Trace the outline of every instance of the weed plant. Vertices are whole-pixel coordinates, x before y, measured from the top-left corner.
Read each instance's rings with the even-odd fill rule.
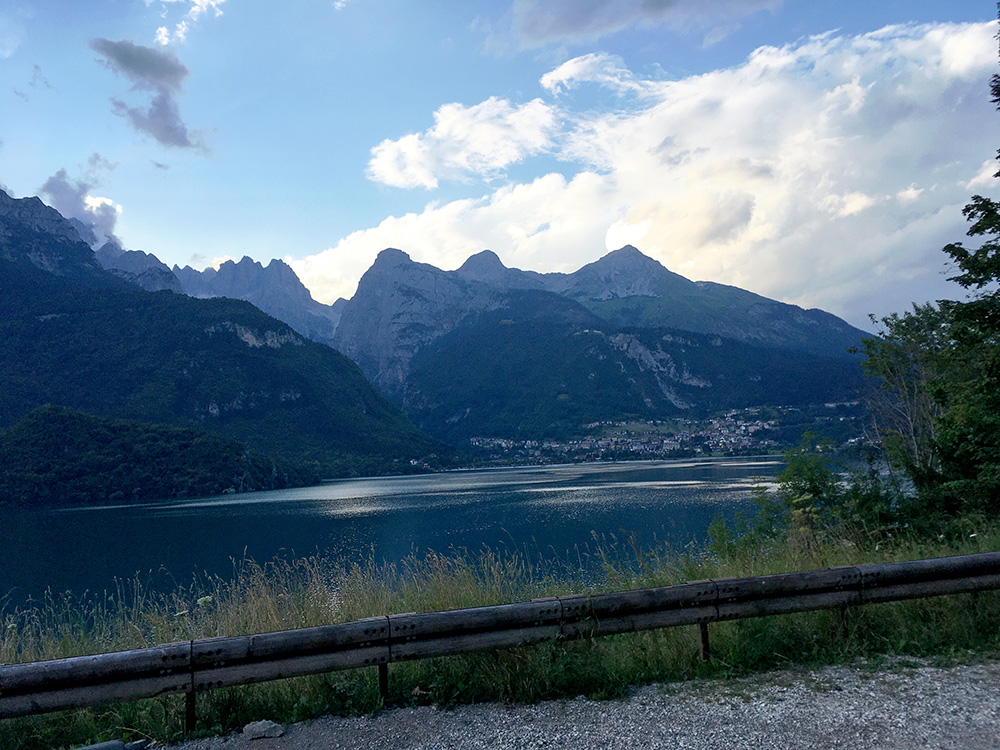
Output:
[[[561,561],[545,561],[523,552],[465,551],[412,557],[398,564],[334,565],[318,557],[257,563],[248,559],[234,564],[232,578],[199,578],[168,593],[156,593],[137,579],[99,596],[49,595],[24,607],[0,607],[0,663],[8,664],[122,650],[197,638],[238,635],[349,621],[387,613],[440,610],[523,601],[544,596],[658,586],[706,578],[758,575],[873,562],[887,562],[1000,549],[1000,525],[963,520],[938,537],[903,536],[870,538],[863,529],[839,530],[838,535],[788,532],[765,540],[748,533],[739,538],[716,526],[709,548],[678,553],[666,546],[646,551],[619,539],[601,540]],[[585,695],[594,698],[622,698],[634,684],[736,675],[787,666],[854,662],[860,658],[875,664],[888,655],[908,655],[955,661],[994,657],[1000,644],[1000,595],[952,596],[851,609],[769,617],[710,624],[712,661],[699,662],[697,629],[691,626],[579,641],[555,641],[534,646],[390,665],[390,704],[452,704],[482,701],[528,702]],[[213,691],[197,695],[198,734],[228,733],[263,717],[286,724],[324,714],[364,714],[382,709],[374,669],[361,669]],[[46,750],[116,739],[181,740],[184,696],[165,697],[0,721],[0,747]],[[583,576],[580,568],[601,571]]]

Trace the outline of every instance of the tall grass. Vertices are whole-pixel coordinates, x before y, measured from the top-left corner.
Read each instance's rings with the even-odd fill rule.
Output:
[[[23,607],[0,606],[0,663],[16,663],[135,648],[195,638],[247,634],[346,621],[399,612],[438,610],[522,601],[542,596],[654,586],[714,577],[757,575],[872,562],[885,562],[1000,549],[1000,526],[966,522],[960,533],[932,540],[905,536],[876,544],[860,533],[824,539],[789,536],[767,544],[750,545],[718,539],[714,551],[640,550],[626,540],[599,540],[562,561],[535,559],[525,552],[463,551],[409,558],[398,564],[335,565],[317,557],[259,563],[247,560],[235,563],[232,578],[198,578],[167,593],[156,593],[137,579],[99,596],[52,595]],[[634,684],[736,674],[788,665],[849,662],[861,657],[876,661],[887,655],[910,655],[959,660],[995,655],[1000,645],[1000,595],[988,594],[943,597],[852,609],[848,613],[820,612],[711,624],[712,662],[699,662],[696,629],[686,627],[573,642],[554,641],[536,646],[391,665],[390,702],[398,704],[449,704],[487,700],[528,701],[568,696],[619,697]],[[263,717],[286,723],[326,713],[360,714],[382,707],[373,670],[353,670],[209,692],[198,696],[198,734],[225,733]],[[117,739],[179,740],[182,736],[183,696],[169,696],[0,722],[0,747],[43,749]]]

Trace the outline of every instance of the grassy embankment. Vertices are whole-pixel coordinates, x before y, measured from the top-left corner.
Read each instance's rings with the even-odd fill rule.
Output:
[[[343,570],[316,558],[257,565],[248,561],[236,566],[232,580],[199,580],[163,596],[134,585],[101,599],[77,600],[67,595],[52,597],[34,607],[0,610],[0,664],[128,649],[193,638],[245,634],[344,621],[395,612],[428,611],[519,601],[548,595],[664,585],[710,577],[747,576],[869,562],[885,562],[1000,549],[1000,525],[956,523],[947,536],[930,541],[903,537],[878,544],[860,539],[794,539],[756,547],[719,544],[715,552],[679,556],[666,550],[640,554],[614,539],[563,563],[539,563],[526,554],[429,556],[396,566],[362,565]],[[686,627],[577,642],[556,643],[390,666],[392,704],[449,704],[490,700],[527,702],[582,694],[615,699],[635,684],[737,674],[797,664],[846,663],[865,656],[875,664],[886,655],[932,656],[945,661],[992,658],[1000,647],[1000,594],[963,595],[851,609],[845,623],[838,612],[821,612],[712,624],[713,661],[699,663],[695,627]],[[198,696],[199,734],[234,732],[250,721],[267,718],[286,723],[326,713],[368,713],[381,708],[374,670],[368,669],[214,691]],[[0,747],[49,748],[115,739],[180,740],[184,697],[166,697],[0,722]],[[597,564],[605,573],[599,586],[586,588],[578,575],[580,562]]]

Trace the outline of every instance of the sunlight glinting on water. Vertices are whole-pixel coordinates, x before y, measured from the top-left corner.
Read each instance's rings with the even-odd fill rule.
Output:
[[[340,480],[312,487],[125,506],[87,508],[85,512],[30,510],[13,514],[0,529],[0,548],[26,565],[0,567],[0,593],[13,591],[18,601],[46,590],[101,590],[116,579],[129,580],[138,571],[166,571],[157,577],[178,582],[195,574],[231,576],[234,560],[252,559],[261,562],[298,555],[318,555],[334,562],[394,562],[435,551],[525,550],[533,556],[564,558],[599,541],[634,540],[639,548],[700,544],[712,519],[752,508],[752,487],[768,485],[781,462],[766,459],[655,461],[523,467],[399,477]],[[37,554],[37,550],[70,550],[73,554]]]

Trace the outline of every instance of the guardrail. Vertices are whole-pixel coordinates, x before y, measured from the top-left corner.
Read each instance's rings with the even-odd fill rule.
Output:
[[[694,624],[700,627],[702,658],[709,658],[708,624],[712,622],[1000,589],[1000,551],[972,555],[894,563],[851,566],[757,577],[702,580],[674,586],[588,595],[573,595],[510,604],[439,612],[390,615],[345,623],[247,636],[200,639],[136,650],[31,663],[0,666],[0,719],[174,693],[187,693],[186,728],[194,728],[195,693],[218,688],[352,668],[378,667],[381,695],[388,695],[388,663],[524,645],[557,639],[575,639]]]

